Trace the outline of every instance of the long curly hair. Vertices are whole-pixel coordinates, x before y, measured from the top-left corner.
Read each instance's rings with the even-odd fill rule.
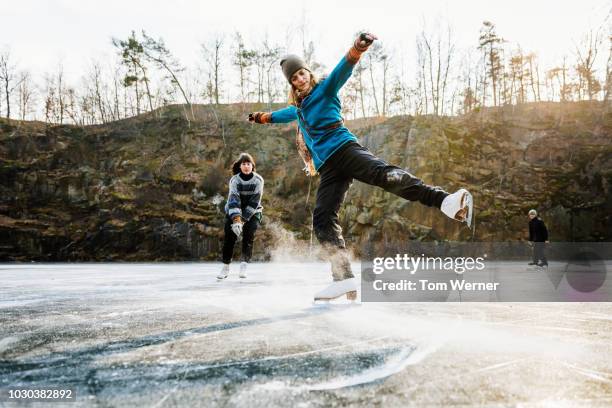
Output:
[[[233,162],[231,170],[232,170],[232,174],[235,175],[241,172],[241,171],[240,167],[243,162],[249,162],[251,163],[253,168],[253,172],[254,172],[256,168],[256,164],[254,158],[249,154],[245,152],[243,152],[235,162]]]

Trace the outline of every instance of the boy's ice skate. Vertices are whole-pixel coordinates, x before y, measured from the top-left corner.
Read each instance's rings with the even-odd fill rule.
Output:
[[[217,279],[220,280],[226,279],[229,273],[229,264],[223,264],[223,265],[218,275],[217,274]]]
[[[471,194],[467,190],[462,188],[456,192],[447,196],[443,201],[441,207],[441,211],[450,218],[467,223],[468,227],[471,227],[473,211],[473,199]]]
[[[327,301],[335,299],[340,297],[346,295],[347,299],[352,301],[356,300],[357,294],[357,282],[355,278],[351,278],[339,281],[335,281],[331,284],[322,290],[318,292],[314,295],[314,301]]]
[[[247,278],[247,267],[248,263],[243,261],[242,263],[241,261],[240,267],[239,278]]]

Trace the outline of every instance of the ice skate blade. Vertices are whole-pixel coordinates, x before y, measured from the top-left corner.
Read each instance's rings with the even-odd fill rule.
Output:
[[[326,298],[320,297],[316,297],[314,298],[314,302],[329,302],[336,299],[340,298],[346,295],[347,300],[355,302],[357,298],[357,291],[350,291],[345,293],[344,293],[334,297],[324,297]]]
[[[461,208],[455,215],[454,219],[461,222],[465,222],[470,228],[472,221],[472,215],[470,210],[472,205],[472,195],[467,191],[465,191],[461,199]]]

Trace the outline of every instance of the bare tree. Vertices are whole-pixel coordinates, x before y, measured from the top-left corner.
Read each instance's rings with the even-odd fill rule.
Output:
[[[18,96],[20,119],[22,120],[26,120],[26,118],[32,111],[34,89],[32,85],[31,76],[29,72],[25,71],[20,73],[19,81]]]
[[[500,55],[500,65],[501,65],[498,96],[498,100],[501,105],[511,105],[513,100],[512,71],[510,68],[510,62],[512,58],[512,52],[510,47],[506,47],[504,42],[500,47],[499,51]]]
[[[454,56],[455,46],[452,40],[453,35],[451,26],[447,24],[447,29],[446,42],[443,48],[438,47],[438,57],[439,61],[443,61],[443,63],[438,65],[438,78],[440,77],[440,73],[442,72],[441,81],[442,81],[441,104],[441,113],[445,113],[445,106],[447,88],[450,69]],[[454,95],[450,100],[454,102]],[[452,115],[452,107],[450,112]]]
[[[393,85],[391,89],[389,101],[389,108],[390,112],[394,106],[398,106],[399,114],[406,114],[409,112],[411,104],[411,97],[410,90],[406,83],[402,79],[401,75],[396,75],[394,78]]]
[[[273,81],[273,74],[272,70],[277,63],[280,55],[280,47],[275,45],[270,44],[267,38],[264,38],[261,45],[260,50],[255,53],[254,61],[256,70],[257,83],[256,84],[257,102],[264,102],[264,97],[267,96],[268,104],[271,104],[274,94],[273,88],[275,85],[275,81]]]
[[[220,34],[215,37],[207,44],[202,44],[201,46],[205,61],[206,60],[209,77],[209,81],[207,88],[210,99],[217,105],[219,104],[220,94],[220,86],[222,82],[221,73],[221,56],[224,39]]]
[[[539,71],[535,53],[532,52],[526,55],[525,58],[527,62],[528,77],[530,82],[530,86],[532,91],[533,96],[533,100],[537,102],[541,100],[540,95],[540,90]]]
[[[70,105],[74,103],[75,97],[70,94],[75,92],[66,86],[63,66],[61,62],[57,66],[55,72],[45,74],[44,79],[44,114],[46,123],[54,123],[63,124],[65,117],[73,118],[75,112],[73,106]]]
[[[6,118],[10,119],[11,115],[11,97],[14,90],[20,85],[18,76],[16,72],[16,65],[12,64],[11,60],[10,51],[7,49],[0,54],[0,82],[2,86],[2,90],[4,91],[4,97],[6,105]]]
[[[357,117],[357,110],[359,105],[360,109],[361,117],[364,118],[366,117],[366,103],[365,99],[367,91],[363,79],[363,74],[366,69],[364,65],[360,62],[353,68],[353,74],[347,84],[347,92],[355,94],[355,101],[353,106],[354,110],[354,116]]]
[[[183,81],[185,90],[188,96],[189,100],[193,103],[197,103],[200,99],[201,95],[202,83],[202,79],[204,76],[201,72],[201,70],[196,69],[186,68],[184,74],[182,75],[184,79]]]
[[[460,64],[462,68],[459,78],[458,91],[461,98],[460,106],[461,106],[460,112],[464,114],[468,113],[478,106],[478,95],[477,91],[479,80],[478,75],[481,71],[478,64],[478,57],[475,64],[475,52],[472,48],[465,52]]]
[[[87,114],[93,116],[93,122],[98,122],[96,112],[96,110],[99,114],[99,119],[102,123],[106,123],[110,119],[107,111],[111,110],[108,107],[104,97],[106,85],[104,81],[101,65],[98,61],[93,61],[90,67],[90,71],[86,75],[84,82],[85,95],[81,101],[81,106]]]
[[[559,94],[559,100],[560,98],[560,92],[561,88],[560,81],[559,77],[560,77],[560,67],[555,67],[546,71],[545,80],[545,86],[547,93],[547,101],[553,101],[556,99],[556,95]],[[557,84],[554,83],[556,79]]]
[[[57,70],[55,76],[56,80],[57,94],[56,92],[57,100],[57,117],[56,121],[60,124],[62,124],[65,116],[65,95],[64,72],[63,66],[61,62],[57,65]]]
[[[112,84],[112,104],[111,102],[112,110],[112,116],[114,120],[118,120],[125,116],[125,111],[126,107],[125,102],[126,92],[126,88],[122,84],[121,74],[119,65],[118,67],[117,65],[113,71]],[[122,98],[124,101],[123,106],[124,111],[124,115],[122,115],[121,108],[122,103],[121,103]],[[121,91],[123,91],[123,98],[121,97]]]
[[[57,113],[57,101],[55,84],[53,75],[46,74],[44,79],[45,83],[44,90],[45,88],[44,111],[45,122],[47,124],[59,121]]]
[[[567,76],[568,70],[566,62],[566,57],[563,58],[563,63],[561,66],[557,66],[547,71],[547,77],[549,81],[549,85],[552,96],[552,100],[555,100],[555,82],[558,90],[557,94],[560,101],[563,102],[567,101],[571,96],[571,85],[567,81]]]
[[[358,94],[354,88],[354,81],[349,81],[343,89],[341,98],[343,102],[342,105],[342,115],[346,118],[350,116],[354,119],[356,119],[356,111],[358,98]]]
[[[423,88],[426,95],[429,90],[429,96],[425,99],[431,102],[432,111],[434,115],[444,114],[447,88],[449,81],[449,74],[455,46],[452,42],[452,31],[451,26],[447,25],[446,35],[443,37],[438,27],[438,32],[428,33],[423,29],[417,38],[417,50],[419,57],[419,66],[422,72],[421,77],[423,81]]]
[[[87,93],[81,96],[78,100],[78,104],[81,115],[81,122],[86,125],[88,125],[97,123],[97,119],[95,106],[95,97],[88,91]]]
[[[491,79],[492,92],[494,101],[494,106],[498,106],[497,95],[497,87],[503,68],[501,62],[499,44],[503,42],[504,40],[496,34],[495,25],[489,21],[484,21],[480,32],[479,43],[479,49],[483,51],[488,69],[487,73]],[[484,89],[485,93],[483,96],[483,106],[485,103],[486,88]]]
[[[75,125],[83,125],[84,123],[83,116],[79,112],[79,106],[77,102],[78,96],[75,89],[71,87],[67,87],[65,90],[64,103],[63,101],[65,114],[72,120]]]
[[[266,65],[266,93],[268,101],[268,109],[271,109],[271,105],[276,95],[275,86],[276,83],[274,73],[278,72],[278,70],[273,70],[278,62],[280,55],[280,47],[275,45],[270,45],[266,37],[264,41],[263,48],[264,52],[263,59]]]
[[[579,78],[579,97],[585,90],[589,100],[594,99],[595,94],[601,90],[601,86],[595,75],[594,65],[598,52],[598,48],[601,44],[602,40],[599,30],[594,33],[591,29],[584,37],[580,45],[576,46],[576,56],[578,60],[576,67],[576,71]]]
[[[387,53],[382,55],[380,61],[382,72],[382,115],[384,118],[387,114],[388,108],[388,88],[390,63],[391,59],[390,55]]]
[[[389,111],[398,114],[407,115],[411,113],[413,108],[415,95],[416,95],[415,88],[408,83],[407,76],[407,68],[405,62],[405,56],[401,51],[396,54],[394,68],[393,81],[390,93],[389,102]]]
[[[302,11],[300,24],[298,26],[298,31],[300,35],[301,46],[302,48],[302,53],[304,60],[310,67],[315,73],[320,74],[324,71],[325,66],[316,59],[315,54],[315,50],[314,41],[306,34],[314,31],[311,29],[310,22],[305,11],[303,9]]]
[[[418,36],[417,38],[416,46],[417,52],[417,58],[418,68],[417,81],[418,87],[417,87],[420,98],[419,107],[417,110],[417,114],[427,114],[428,112],[429,101],[428,94],[427,82],[428,82],[426,77],[427,73],[427,51],[425,46],[420,40]]]
[[[432,103],[433,112],[434,116],[439,114],[439,104],[440,100],[439,89],[439,65],[440,61],[438,58],[438,69],[435,68],[434,63],[434,51],[432,51],[432,47],[430,42],[422,32],[422,36],[424,39],[424,48],[426,51],[426,65],[428,68],[429,85],[430,93],[430,98],[429,98]],[[437,77],[436,81],[433,77]],[[436,72],[434,75],[434,70]]]
[[[367,69],[369,73],[371,90],[371,94],[373,99],[375,111],[377,116],[385,115],[384,114],[385,109],[379,103],[376,81],[376,67],[379,63],[383,70],[383,81],[385,81],[386,70],[388,69],[388,65],[387,61],[388,57],[385,52],[381,43],[379,42],[374,42],[366,54],[366,58],[365,61]],[[383,82],[383,90],[386,90],[386,83]]]
[[[239,83],[241,99],[241,102],[248,102],[248,94],[249,74],[255,58],[256,52],[252,50],[248,50],[245,46],[242,36],[239,32],[235,32],[235,44],[233,52],[233,58],[232,62],[239,72]]]
[[[257,83],[256,87],[257,101],[259,103],[263,102],[264,90],[264,78],[266,70],[268,64],[266,60],[265,54],[260,51],[256,53],[255,60],[255,64],[257,72]]]
[[[189,115],[186,109],[188,108],[191,114],[191,118],[194,119],[194,113],[192,104],[187,94],[178,77],[185,69],[171,53],[165,44],[162,38],[156,40],[146,34],[144,30],[142,32],[144,54],[147,60],[154,64],[165,73],[164,79],[168,80],[172,89],[166,91],[166,95],[173,93],[178,89],[184,100],[187,106],[184,110],[186,120],[190,123]],[[161,95],[164,103],[166,103],[166,99]],[[158,88],[160,92],[163,85]],[[217,96],[218,99],[218,91]]]
[[[145,57],[157,65],[161,69],[165,71],[169,80],[171,85],[177,87],[188,106],[191,106],[191,102],[179,80],[178,74],[185,70],[171,53],[165,45],[163,39],[155,40],[144,32],[143,30],[142,35],[144,39],[143,45]]]
[[[525,66],[525,59],[520,46],[519,46],[516,52],[510,57],[509,66],[510,73],[509,73],[511,84],[511,94],[513,94],[515,99],[515,103],[520,104],[524,103],[526,100],[526,88],[525,77],[526,73]]]

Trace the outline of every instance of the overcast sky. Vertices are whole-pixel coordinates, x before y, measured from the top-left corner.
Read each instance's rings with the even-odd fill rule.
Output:
[[[605,30],[610,30],[610,14],[612,0],[508,0],[504,1],[480,0],[399,2],[395,0],[307,1],[270,1],[134,0],[3,0],[0,22],[0,47],[9,46],[15,62],[39,75],[53,70],[60,60],[71,78],[77,76],[93,58],[107,59],[114,54],[111,37],[126,38],[132,30],[145,30],[154,37],[163,37],[171,51],[186,65],[195,65],[200,56],[199,45],[216,33],[242,32],[247,42],[261,40],[266,33],[273,42],[290,46],[290,51],[301,53],[296,29],[305,14],[310,28],[308,36],[315,41],[317,59],[329,67],[334,65],[351,43],[354,31],[365,28],[378,35],[385,45],[393,48],[410,61],[414,60],[414,40],[424,21],[434,25],[437,19],[449,20],[454,29],[456,44],[461,48],[476,47],[482,20],[490,20],[496,24],[498,34],[514,44],[519,42],[524,50],[536,51],[543,66],[549,67],[574,50],[576,44],[587,30],[601,26],[608,17]]]

